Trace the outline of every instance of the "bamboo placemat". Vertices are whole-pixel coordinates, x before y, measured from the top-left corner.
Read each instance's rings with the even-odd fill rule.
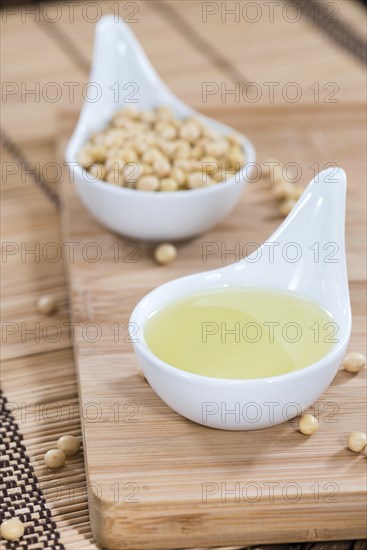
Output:
[[[66,286],[62,259],[52,262],[30,255],[22,259],[22,246],[29,250],[38,242],[42,247],[51,242],[62,244],[57,211],[49,198],[53,197],[57,207],[58,176],[45,170],[54,161],[55,110],[70,102],[64,82],[78,83],[72,103],[77,106],[80,102],[81,90],[87,79],[96,14],[83,15],[83,3],[73,5],[74,18],[70,17],[68,7],[61,3],[61,19],[52,20],[52,9],[48,14],[35,10],[33,14],[13,5],[2,17],[2,66],[6,81],[19,89],[3,97],[2,120],[2,162],[15,173],[6,175],[2,180],[3,240],[20,248],[3,263],[2,300],[3,321],[14,323],[19,333],[8,336],[8,344],[3,352],[3,388],[18,425],[18,430],[6,414],[6,420],[13,426],[5,438],[5,446],[14,438],[15,460],[10,459],[11,469],[8,478],[13,489],[20,485],[20,457],[24,444],[32,482],[15,498],[13,507],[7,509],[7,514],[24,513],[27,523],[26,548],[64,548],[87,550],[95,547],[91,537],[85,493],[85,479],[82,453],[69,464],[60,483],[43,467],[42,456],[65,431],[80,435],[77,392],[70,337],[64,324],[69,322]],[[156,67],[171,88],[184,100],[201,110],[203,81],[231,84],[235,83],[276,81],[283,85],[295,79],[305,91],[302,102],[313,102],[313,91],[306,91],[316,80],[323,84],[336,81],[340,88],[337,97],[340,103],[363,101],[365,92],[365,71],[360,58],[345,47],[345,29],[341,31],[344,38],[338,40],[331,24],[328,33],[308,15],[293,25],[278,16],[272,23],[264,19],[255,24],[242,20],[238,23],[228,18],[223,24],[220,13],[203,23],[201,2],[183,1],[157,2],[138,2],[139,20],[133,28]],[[38,321],[43,327],[45,320],[34,310],[37,297],[46,293],[55,293],[59,303],[58,314],[51,319],[64,329],[57,343],[29,336],[22,341],[21,329],[33,329]],[[365,38],[365,14],[362,4],[352,1],[337,0],[338,18],[347,25],[354,46]],[[39,511],[24,507],[27,489],[32,490],[32,483],[43,492],[46,506],[51,512],[61,541],[52,543],[49,534],[53,527],[46,514],[41,521]],[[61,98],[54,103],[41,95],[49,82],[57,82],[63,91]],[[99,2],[101,12],[110,13],[115,4],[124,15],[124,2]],[[317,545],[349,550],[353,542]],[[221,105],[221,95],[217,94],[207,101],[212,105]],[[354,548],[363,549],[365,543],[354,543]],[[36,96],[24,93],[33,87]]]

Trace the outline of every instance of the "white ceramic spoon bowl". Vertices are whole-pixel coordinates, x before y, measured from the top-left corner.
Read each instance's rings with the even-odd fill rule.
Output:
[[[151,241],[176,240],[192,237],[205,231],[217,223],[228,214],[238,201],[256,160],[255,150],[251,142],[243,135],[242,142],[247,167],[235,176],[220,184],[194,190],[158,193],[139,191],[115,186],[98,180],[94,181],[78,163],[78,153],[91,134],[104,128],[119,109],[132,103],[125,103],[127,96],[136,90],[137,105],[139,109],[147,109],[162,105],[169,106],[178,118],[197,117],[222,135],[233,133],[233,129],[219,122],[200,115],[177,98],[160,79],[147,59],[140,45],[127,25],[120,21],[116,22],[113,16],[104,16],[97,25],[92,70],[90,79],[95,93],[99,93],[98,102],[86,101],[76,128],[66,150],[66,160],[70,167],[71,177],[84,204],[99,221],[113,231],[132,238]]]
[[[342,169],[328,169],[310,183],[290,215],[259,250],[236,264],[215,270],[181,278],[165,284],[152,291],[139,302],[131,316],[132,340],[138,325],[138,337],[134,344],[134,350],[145,376],[156,393],[174,410],[191,420],[210,427],[231,430],[245,430],[265,428],[289,420],[314,403],[330,384],[336,373],[347,348],[351,330],[351,314],[345,256],[344,238],[346,177]],[[160,360],[148,347],[144,338],[144,328],[147,318],[157,310],[180,298],[204,290],[223,288],[251,287],[293,292],[312,300],[330,313],[339,328],[338,341],[329,353],[319,361],[301,370],[275,377],[246,380],[212,378],[184,372]],[[319,243],[320,257],[316,262],[314,243]],[[275,258],[272,262],[269,250],[273,247]],[[299,256],[300,250],[301,256],[297,262],[290,261]]]

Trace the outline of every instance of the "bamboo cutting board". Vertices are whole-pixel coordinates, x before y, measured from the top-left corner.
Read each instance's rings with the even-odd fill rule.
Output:
[[[266,182],[249,183],[240,203],[229,217],[207,234],[179,245],[178,261],[167,267],[156,266],[150,245],[127,241],[101,227],[85,210],[65,175],[63,187],[63,231],[70,282],[70,296],[74,324],[74,342],[79,381],[91,520],[95,538],[105,547],[112,549],[163,549],[188,547],[242,545],[365,537],[366,528],[366,457],[349,452],[345,441],[352,430],[366,430],[366,371],[354,376],[340,370],[329,389],[312,408],[320,422],[319,431],[311,438],[298,433],[296,420],[263,431],[235,432],[218,431],[194,424],[175,413],[156,396],[147,383],[136,375],[136,361],[128,338],[126,325],[133,307],[146,292],[172,278],[217,267],[240,259],[248,243],[262,243],[278,225],[277,209]],[[308,106],[233,108],[204,112],[246,133],[255,144],[260,158],[275,157],[284,163],[298,162],[302,170],[300,181],[305,185],[312,178],[313,170],[335,161],[347,171],[348,178],[347,249],[354,324],[350,350],[364,351],[366,306],[364,257],[366,245],[363,228],[365,223],[364,106],[312,105]],[[64,112],[61,121],[59,147],[61,154],[76,122],[76,112]],[[209,242],[212,254],[204,254]]]

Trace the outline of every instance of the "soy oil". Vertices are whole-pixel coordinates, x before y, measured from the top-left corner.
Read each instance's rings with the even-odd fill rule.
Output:
[[[277,376],[302,369],[317,361],[327,354],[337,342],[338,328],[331,315],[317,304],[296,294],[257,289],[232,289],[224,288],[191,295],[172,303],[153,313],[147,321],[144,334],[147,345],[155,355],[168,364],[184,371],[210,377],[232,379],[252,379]]]

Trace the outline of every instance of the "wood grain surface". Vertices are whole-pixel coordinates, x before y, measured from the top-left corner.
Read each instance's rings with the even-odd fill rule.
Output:
[[[70,181],[65,176],[62,214],[64,241],[79,243],[74,261],[68,263],[72,315],[75,323],[75,347],[82,415],[92,527],[96,540],[109,548],[162,548],[264,543],[288,541],[310,541],[363,536],[366,528],[365,457],[346,450],[346,437],[352,429],[364,429],[366,398],[365,372],[355,376],[340,371],[332,385],[313,407],[320,421],[320,431],[313,437],[306,437],[297,432],[297,420],[263,431],[245,432],[224,432],[199,426],[179,416],[157,397],[146,382],[136,375],[136,362],[125,328],[133,307],[149,290],[173,278],[239,260],[247,243],[262,243],[280,222],[267,182],[250,183],[238,207],[218,226],[205,235],[181,244],[177,261],[164,269],[153,262],[151,246],[124,240],[110,233],[91,218],[80,202]],[[365,251],[365,238],[360,229],[365,215],[362,205],[365,196],[364,173],[364,117],[362,105],[285,108],[271,107],[210,109],[205,112],[246,133],[258,148],[260,158],[267,156],[279,158],[282,163],[297,162],[301,168],[300,182],[304,185],[312,178],[310,165],[336,162],[346,169],[348,177],[347,251],[354,325],[350,349],[363,349],[365,334],[364,313],[366,304],[364,287],[365,273],[361,259]],[[61,152],[75,120],[75,115],[63,113]],[[101,259],[91,263],[83,252],[92,243],[103,251]],[[203,253],[207,242],[218,245],[218,252],[207,257]],[[119,262],[112,253],[118,247],[120,251]]]

